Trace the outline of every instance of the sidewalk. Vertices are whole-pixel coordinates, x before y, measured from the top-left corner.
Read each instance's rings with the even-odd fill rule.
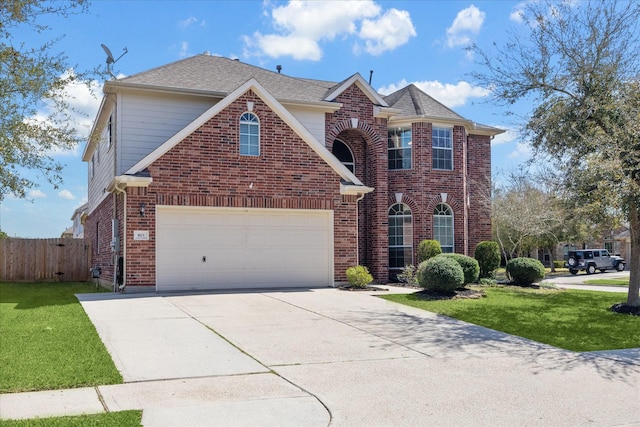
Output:
[[[640,349],[579,354],[559,349],[372,297],[369,293],[319,289],[302,291],[223,294],[171,295],[79,297],[123,375],[126,384],[83,389],[0,395],[0,418],[19,418],[142,409],[144,426],[234,426],[257,425],[325,426],[524,425],[546,426],[569,425],[640,425]],[[183,359],[194,351],[199,357]]]

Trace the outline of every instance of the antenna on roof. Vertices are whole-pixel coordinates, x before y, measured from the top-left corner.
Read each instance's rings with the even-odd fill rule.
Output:
[[[106,61],[107,66],[107,70],[110,75],[113,79],[116,79],[116,76],[112,73],[111,69],[111,65],[115,63],[127,53],[128,53],[128,51],[126,47],[122,50],[125,51],[116,59],[114,59],[114,57],[110,50],[105,44],[101,44],[102,49],[104,50],[107,56]]]
[[[277,72],[280,74],[282,70],[282,65],[276,65]]]
[[[372,77],[374,70],[370,70],[370,73],[369,80],[368,84],[371,85],[372,81]]]

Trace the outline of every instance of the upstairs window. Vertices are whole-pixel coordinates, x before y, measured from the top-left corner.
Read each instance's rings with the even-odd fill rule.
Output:
[[[260,127],[258,117],[252,113],[244,113],[240,119],[240,155],[257,156],[260,154]]]
[[[440,244],[443,253],[454,253],[454,232],[453,213],[451,207],[445,204],[439,204],[434,208],[433,226],[434,240],[437,240]]]
[[[113,115],[110,115],[107,126],[107,133],[108,149],[112,148],[113,142]]]
[[[411,128],[396,128],[388,131],[388,166],[389,170],[394,170],[411,169],[412,165],[412,133]]]
[[[448,128],[440,128],[434,127],[432,130],[432,165],[433,169],[449,170],[453,170],[453,160],[452,137],[452,129]]]
[[[353,173],[355,173],[355,168],[354,157],[352,152],[348,146],[343,142],[339,140],[334,140],[332,150],[332,154],[342,163]]]

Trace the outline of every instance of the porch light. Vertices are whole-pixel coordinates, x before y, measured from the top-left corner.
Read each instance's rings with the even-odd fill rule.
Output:
[[[144,217],[146,208],[146,204],[144,203],[140,203],[140,208],[139,210],[140,216]]]

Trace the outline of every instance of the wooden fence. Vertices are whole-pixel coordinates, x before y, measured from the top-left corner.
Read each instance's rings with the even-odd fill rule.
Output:
[[[30,282],[77,281],[85,281],[90,279],[89,265],[90,261],[90,249],[89,240],[65,238],[37,239],[6,238],[0,240],[0,281]]]

